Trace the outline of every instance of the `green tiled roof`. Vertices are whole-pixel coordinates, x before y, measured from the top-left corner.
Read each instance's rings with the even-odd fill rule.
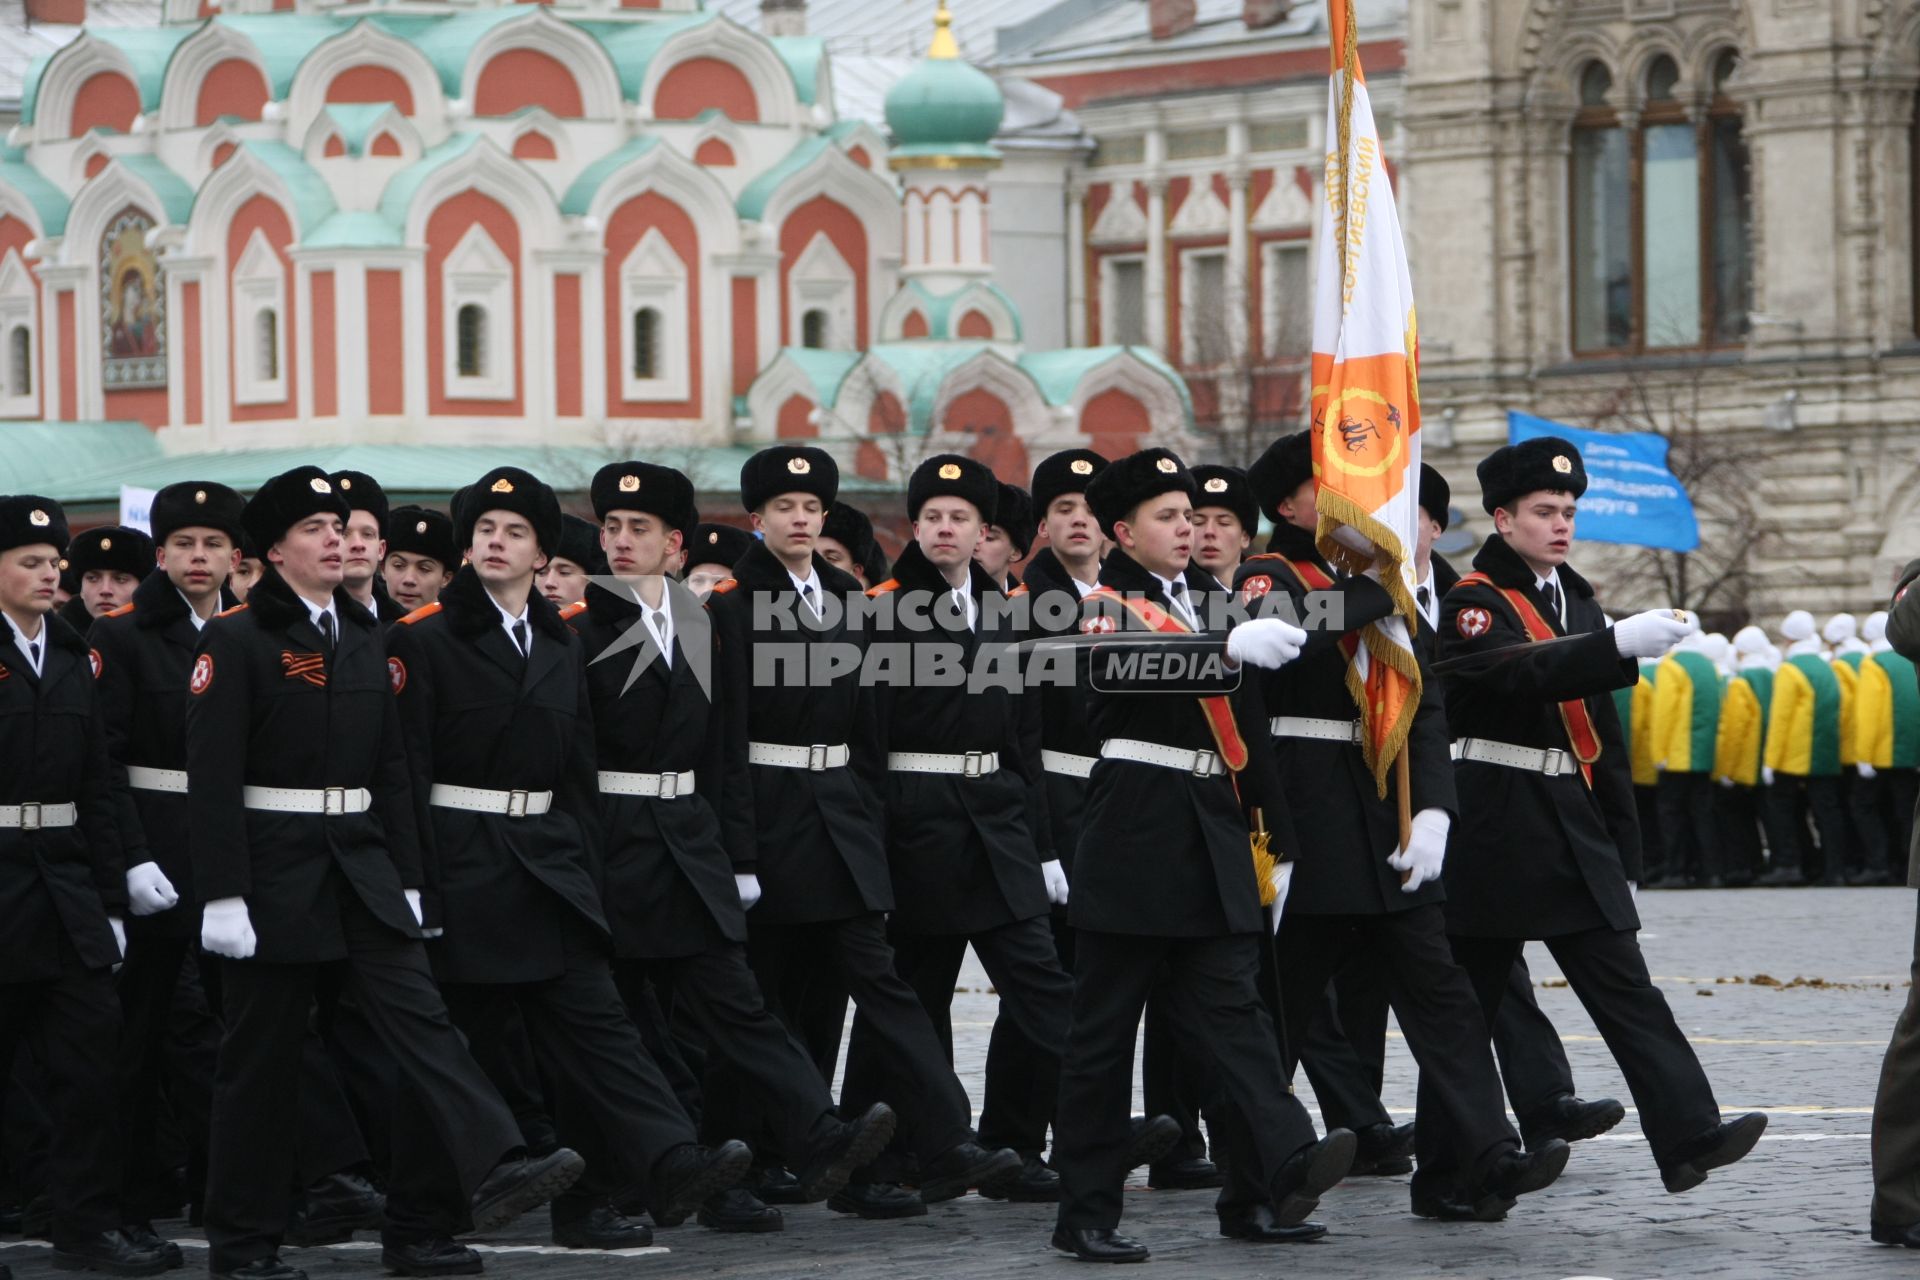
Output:
[[[77,467],[71,463],[38,473],[38,488],[18,488],[75,504],[117,501],[122,484],[152,488],[190,479],[222,483],[249,494],[270,478],[297,465],[314,464],[329,470],[360,470],[376,476],[390,495],[442,499],[495,466],[514,464],[538,476],[563,493],[584,493],[598,468],[625,456],[618,450],[594,447],[361,444],[227,451],[160,456],[157,442],[149,455],[120,458],[104,465]],[[755,448],[742,446],[648,449],[646,460],[685,471],[700,494],[737,494],[741,466]],[[896,488],[850,475],[843,479],[843,491],[892,492]],[[63,446],[46,453],[71,459],[81,450]],[[81,424],[18,424],[26,428],[74,428]],[[16,424],[0,424],[0,441],[6,440]],[[139,424],[110,424],[139,431],[153,439]],[[7,464],[0,464],[0,477],[7,477]]]
[[[1190,418],[1192,413],[1191,396],[1185,380],[1159,353],[1148,347],[1115,345],[1087,348],[1075,348],[1023,354],[1018,363],[1037,382],[1050,405],[1063,405],[1071,402],[1078,386],[1092,371],[1113,359],[1129,355],[1159,373],[1173,386]]]
[[[68,478],[85,471],[158,465],[164,453],[154,432],[139,422],[110,421],[0,422],[0,493],[35,493],[63,501],[74,500],[63,486]],[[98,498],[119,500],[118,485]]]
[[[568,189],[561,202],[561,213],[571,216],[584,215],[590,207],[601,186],[620,169],[658,145],[658,137],[643,136],[632,139],[614,151],[602,157],[582,171]]]
[[[953,338],[954,308],[961,298],[982,287],[1002,303],[1013,320],[1013,340],[1018,342],[1022,332],[1022,323],[1019,311],[1011,298],[995,284],[989,281],[966,285],[949,293],[935,294],[918,281],[907,281],[903,287],[920,299],[922,312],[928,323],[928,337],[936,340]]]
[[[991,347],[985,342],[932,343],[922,341],[877,344],[870,349],[870,357],[883,362],[898,375],[907,392],[910,429],[916,433],[925,433],[930,426],[934,404],[941,385],[951,370]]]
[[[401,171],[391,179],[382,195],[379,208],[380,215],[396,228],[403,228],[406,223],[407,212],[413,197],[426,178],[439,168],[464,154],[482,140],[480,134],[468,132],[454,134],[440,145],[427,152],[420,160]]]
[[[70,203],[63,193],[16,153],[0,160],[0,182],[23,195],[33,206],[41,222],[43,233],[49,237],[61,235],[64,231]]]
[[[535,8],[517,5],[507,5],[499,8],[455,14],[439,20],[419,31],[402,35],[417,46],[433,64],[440,78],[443,90],[449,99],[460,97],[467,62],[475,44],[489,31],[505,22],[528,18],[536,12]],[[390,20],[389,15],[376,15],[372,20],[384,28]]]
[[[114,47],[126,56],[133,66],[143,111],[150,111],[159,103],[167,66],[176,47],[196,31],[198,27],[157,25],[153,26],[102,26],[85,28],[88,35]]]
[[[195,199],[195,192],[182,178],[155,156],[143,154],[130,154],[116,157],[112,163],[121,165],[149,186],[162,204],[167,220],[177,224],[184,223],[189,216]]]
[[[392,103],[370,103],[366,104],[327,104],[322,111],[336,125],[347,152],[357,158],[362,155],[372,129],[397,105]]]
[[[367,211],[336,211],[302,239],[302,245],[318,248],[359,248],[399,246],[405,242],[401,230],[378,213]]]
[[[859,352],[825,350],[801,347],[783,348],[782,355],[803,372],[813,384],[820,404],[831,406],[837,402],[840,388],[846,376],[859,361]]]
[[[247,37],[265,63],[272,98],[284,101],[299,66],[316,47],[349,28],[353,24],[334,18],[302,13],[275,13],[271,14],[224,14],[212,20]]]
[[[823,151],[834,144],[830,138],[820,134],[800,143],[776,164],[755,177],[741,192],[735,204],[742,218],[758,220],[763,214],[774,193],[786,179],[813,161]]]
[[[826,41],[818,37],[792,36],[771,38],[770,42],[792,75],[800,102],[813,106],[818,100],[820,71],[827,57]]]
[[[239,149],[271,169],[286,185],[293,201],[298,237],[304,241],[337,211],[330,187],[297,151],[283,143],[267,141],[246,141],[239,144]]]
[[[666,16],[641,22],[583,22],[576,24],[596,37],[612,57],[620,78],[623,96],[629,100],[637,100],[651,59],[667,41],[679,33],[713,20],[711,12]]]

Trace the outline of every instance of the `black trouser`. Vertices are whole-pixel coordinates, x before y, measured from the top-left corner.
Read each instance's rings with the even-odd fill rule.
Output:
[[[1658,785],[1659,820],[1666,843],[1666,874],[1690,884],[1705,884],[1719,875],[1716,861],[1719,845],[1714,821],[1712,780],[1707,772],[1668,772],[1661,773]]]
[[[44,1106],[43,1069],[32,1053],[18,1050],[18,1037],[0,1038],[0,1204],[23,1206],[45,1190],[53,1126]]]
[[[1169,998],[1164,981],[1156,983],[1147,998],[1141,1046],[1141,1068],[1144,1109],[1147,1115],[1172,1117],[1181,1127],[1181,1140],[1165,1159],[1171,1161],[1205,1158],[1209,1149],[1199,1121],[1208,1095],[1210,1070],[1206,1057],[1194,1055],[1177,1034],[1167,1007]]]
[[[1872,778],[1855,775],[1848,783],[1848,801],[1854,838],[1855,860],[1848,870],[1882,877],[1888,872],[1891,831],[1887,813],[1889,782],[1887,775],[1877,772]]]
[[[700,1036],[706,1051],[706,1090],[728,1096],[712,1110],[714,1118],[750,1116],[757,1123],[732,1134],[707,1129],[708,1142],[724,1141],[765,1127],[775,1134],[786,1157],[800,1163],[834,1126],[833,1100],[806,1050],[767,1008],[740,945],[716,938],[707,951],[685,957],[615,961],[616,980],[630,1010],[639,1002],[644,1010],[649,974],[662,975],[676,1019],[685,1019]],[[679,1058],[670,1029],[663,1028],[667,1044]]]
[[[198,964],[192,939],[142,932],[137,926],[129,931],[128,947],[116,982],[123,1018],[118,1057],[119,1105],[125,1165],[120,1209],[127,1222],[147,1217],[141,1206],[163,1171],[156,1144],[163,1093],[198,1164],[204,1161],[220,1032],[195,982],[189,990],[188,966]],[[199,1008],[182,1010],[183,997]]]
[[[1893,768],[1880,773],[1886,784],[1890,831],[1890,869],[1897,884],[1905,879],[1900,870],[1911,849],[1916,809],[1916,799],[1920,797],[1920,770],[1909,768]]]
[[[1720,1116],[1710,1083],[1662,993],[1652,984],[1635,932],[1598,929],[1544,940],[1547,946],[1600,1033],[1625,1078],[1656,1161],[1665,1164],[1678,1145],[1717,1126]],[[1502,1008],[1522,940],[1453,936],[1452,953],[1471,978],[1490,1025]],[[1430,1169],[1422,1145],[1421,1174]],[[1436,1163],[1434,1173],[1451,1172]]]
[[[1493,1049],[1513,1114],[1523,1119],[1558,1097],[1575,1095],[1576,1090],[1568,1060],[1557,1030],[1538,1005],[1523,953],[1516,955],[1507,990],[1492,1030]],[[1369,1082],[1377,1095],[1384,1083],[1384,1041],[1389,1001],[1378,961],[1368,955],[1354,955],[1335,977],[1338,1017],[1352,1047],[1367,1065]]]
[[[84,968],[62,934],[59,976],[41,981],[0,983],[0,1082],[13,1078],[13,1057],[23,1047],[40,1069],[34,1073],[44,1089],[40,1099],[51,1119],[51,1143],[45,1163],[46,1190],[52,1205],[53,1234],[56,1245],[120,1226],[119,1200],[122,1176],[122,1136],[116,1107],[115,1052],[123,1021],[110,970]]]
[[[1311,1083],[1326,1129],[1343,1128],[1358,1131],[1392,1121],[1380,1100],[1382,1070],[1354,1045],[1346,1020],[1346,1008],[1330,980],[1323,988],[1317,1005],[1303,1024],[1289,1014],[1285,1041],[1296,1048],[1299,1063]],[[1373,957],[1354,953],[1345,966],[1334,966],[1341,971],[1373,967]],[[1384,1054],[1385,983],[1381,984],[1380,1054]],[[1287,962],[1286,944],[1280,941],[1282,966]],[[1283,1005],[1287,997],[1284,989],[1278,998]],[[1291,924],[1283,921],[1283,933]]]
[[[1723,883],[1733,886],[1749,884],[1763,871],[1763,846],[1761,837],[1760,792],[1755,786],[1716,784],[1716,813],[1720,842]]]
[[[443,983],[452,1021],[466,1034],[481,1064],[511,1062],[511,1034],[518,1014],[542,1075],[553,1084],[553,1117],[559,1141],[587,1159],[586,1174],[553,1206],[556,1220],[579,1215],[645,1185],[655,1162],[674,1148],[697,1142],[697,1133],[644,1044],[620,997],[605,948],[583,923],[568,929],[561,973],[541,981],[509,984]]]
[[[1063,1228],[1116,1228],[1120,1222],[1127,1146],[1130,1140],[1134,1044],[1147,997],[1164,973],[1168,1009],[1186,1051],[1209,1060],[1215,1158],[1222,1163],[1226,1182],[1218,1201],[1223,1210],[1256,1205],[1269,1197],[1284,1162],[1316,1140],[1315,1129],[1302,1104],[1285,1088],[1276,1031],[1256,984],[1262,935],[1174,938],[1101,933],[1077,929],[1072,1023],[1055,1120],[1055,1163],[1063,1181],[1058,1223]]]
[[[1523,1122],[1559,1097],[1573,1097],[1576,1091],[1570,1065],[1557,1029],[1539,1006],[1523,951],[1516,954],[1508,977],[1506,995],[1492,1021],[1493,1045],[1513,1114]]]
[[[1678,874],[1679,868],[1670,861],[1667,855],[1667,841],[1661,825],[1657,785],[1634,785],[1633,790],[1637,817],[1642,839],[1643,874],[1647,883],[1655,883],[1672,874]]]
[[[1072,996],[1072,979],[1060,964],[1047,918],[1038,917],[970,935],[925,935],[894,928],[890,932],[899,976],[911,987],[929,1019],[949,1066],[953,1055],[951,1005],[957,978],[970,942],[999,995],[999,1011],[1013,1018],[1023,1038],[1036,1050],[1022,1066],[1029,1076],[986,1075],[980,1133],[1000,1135],[992,1143],[1034,1153],[1044,1148],[1053,1109],[1035,1112],[1030,1103],[1036,1097],[1057,1096],[1060,1058],[1065,1049]],[[863,1008],[855,1012],[843,1099],[850,1111],[883,1098],[884,1075],[877,1058],[875,1033]],[[877,1170],[881,1181],[897,1180],[897,1165],[883,1161]],[[896,1154],[909,1148],[903,1141],[892,1147]]]
[[[790,969],[828,968],[827,981],[846,988],[864,1024],[875,1070],[875,1096],[859,1099],[850,1087],[841,1091],[844,1110],[884,1099],[896,1107],[910,1148],[923,1163],[971,1137],[970,1105],[926,1009],[897,970],[880,913],[869,913],[848,920],[799,924],[769,921],[750,921],[749,960],[770,1010],[797,1034],[793,1011],[782,1006],[778,976]],[[808,990],[808,974],[795,973],[793,992]]]
[[[393,1110],[393,1167],[388,1189],[387,1233],[397,1239],[455,1233],[468,1222],[468,1198],[502,1157],[519,1146],[519,1135],[503,1103],[467,1051],[433,980],[423,944],[398,934],[374,918],[341,876],[336,878],[348,956],[330,964],[270,964],[255,960],[219,962],[224,1032],[215,1084],[206,1221],[212,1271],[225,1272],[276,1252],[286,1225],[290,1191],[296,1180],[296,1145],[305,1122],[303,1055],[313,1040],[310,1017],[316,995],[333,979],[350,991],[379,1039],[392,1054],[407,1095]]]
[[[675,1025],[674,962],[661,960],[615,959],[614,968],[615,982],[629,1015],[653,1059],[694,1126],[710,1143],[719,1132],[735,1138],[751,1131],[740,1112],[710,1115],[703,1078],[709,1066],[703,1053],[681,1036],[686,1022]]]
[[[1381,968],[1394,1012],[1419,1067],[1416,1140],[1421,1171],[1439,1163],[1467,1175],[1475,1185],[1493,1158],[1518,1146],[1518,1137],[1507,1120],[1501,1086],[1471,983],[1449,953],[1442,907],[1436,904],[1381,915],[1321,916],[1288,914],[1278,936],[1278,964],[1289,1042],[1297,1029],[1302,1036],[1324,1003],[1328,983],[1343,962],[1356,953],[1374,957]],[[1291,1056],[1284,1061],[1285,1079],[1291,1080],[1296,1063]]]
[[[985,1060],[985,1076],[994,1107],[983,1110],[980,1132],[982,1144],[992,1147],[1011,1147],[1026,1155],[1038,1156],[1045,1150],[1046,1134],[1058,1096],[1057,1056],[1041,1048],[1024,1034],[1012,1007],[1002,1002],[996,1011]],[[1063,971],[1070,974],[1073,966],[1073,932],[1064,908],[1054,907],[1047,921],[1055,954]],[[1149,1112],[1154,1108],[1151,1078],[1147,1084]],[[947,1028],[947,1043],[951,1044],[950,1022]]]
[[[1774,849],[1773,867],[1797,868],[1808,882],[1823,878],[1829,883],[1839,883],[1847,857],[1847,819],[1840,777],[1801,777],[1777,772],[1770,790],[1770,803],[1775,806],[1775,838],[1785,849],[1789,860],[1782,862],[1779,848]],[[1807,845],[1807,827],[1800,808],[1803,798],[1818,834],[1819,856],[1817,863]]]

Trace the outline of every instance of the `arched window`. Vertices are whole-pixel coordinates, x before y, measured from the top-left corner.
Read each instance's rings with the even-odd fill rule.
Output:
[[[255,331],[255,378],[263,383],[277,379],[279,375],[279,361],[277,312],[270,308],[263,308],[256,312],[254,319]]]
[[[470,303],[460,307],[457,313],[457,371],[460,377],[483,377],[486,373],[487,314],[482,306]]]
[[[828,313],[822,309],[809,309],[803,313],[801,329],[801,345],[806,348],[815,349],[827,348],[829,336],[829,326]]]
[[[1627,129],[1615,107],[1613,74],[1597,61],[1583,69],[1570,163],[1572,347],[1579,354],[1626,354],[1738,344],[1747,331],[1751,278],[1749,169],[1738,106],[1727,92],[1738,62],[1731,50],[1718,59],[1703,110],[1690,113],[1680,98],[1680,70],[1671,57],[1659,56],[1648,67],[1638,95],[1643,104],[1635,126]]]
[[[659,346],[661,317],[659,311],[651,307],[643,307],[633,312],[633,378],[651,380],[660,376]]]
[[[31,334],[23,324],[15,327],[10,332],[7,349],[8,355],[6,393],[11,396],[22,397],[32,394]]]

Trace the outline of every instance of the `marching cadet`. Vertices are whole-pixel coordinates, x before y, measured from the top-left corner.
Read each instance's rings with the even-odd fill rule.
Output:
[[[458,556],[453,545],[451,520],[443,513],[425,507],[408,505],[395,508],[389,513],[387,554],[381,569],[386,592],[408,613],[436,601],[457,567]]]
[[[713,680],[718,651],[711,626],[688,592],[667,582],[665,568],[696,520],[692,482],[671,468],[630,461],[603,467],[592,480],[591,496],[610,573],[623,589],[588,583],[583,604],[567,611],[586,652],[598,750],[598,786],[606,835],[601,867],[618,982],[631,1007],[658,1008],[633,996],[651,980],[699,1034],[708,1054],[708,1080],[741,1095],[709,1108],[708,1117],[769,1111],[798,1173],[800,1199],[827,1199],[885,1146],[894,1129],[894,1112],[879,1102],[849,1124],[837,1120],[831,1094],[807,1053],[767,1010],[746,960],[746,912],[759,900],[754,832],[736,819],[723,822],[710,796],[725,796],[724,698],[738,695]],[[722,1230],[778,1230],[782,1217],[742,1189],[703,1204],[698,1220]]]
[[[1023,488],[1002,482],[997,484],[995,518],[983,528],[974,558],[999,591],[1010,593],[1022,584],[1011,572],[1013,564],[1028,558],[1036,530],[1030,496]]]
[[[1213,1137],[1226,1158],[1222,1206],[1271,1204],[1276,1227],[1296,1227],[1353,1163],[1354,1135],[1339,1129],[1317,1143],[1305,1108],[1285,1087],[1276,1034],[1255,982],[1267,926],[1245,805],[1262,812],[1282,857],[1296,848],[1266,736],[1258,687],[1237,681],[1240,665],[1274,669],[1297,657],[1306,634],[1278,617],[1244,623],[1230,633],[1206,632],[1185,580],[1192,549],[1192,476],[1175,454],[1150,448],[1109,465],[1087,486],[1086,500],[1114,547],[1100,568],[1101,587],[1083,602],[1082,632],[1094,636],[1125,628],[1160,632],[1201,673],[1174,692],[1118,675],[1099,649],[1090,657],[1089,720],[1101,746],[1090,780],[1071,903],[1076,965],[1072,1022],[1055,1125],[1055,1159],[1063,1189],[1052,1245],[1087,1262],[1139,1262],[1149,1257],[1147,1247],[1120,1234],[1135,1036],[1150,989],[1164,980],[1168,1008],[1187,1051],[1210,1058],[1215,1092]]]
[[[1698,627],[1679,611],[1649,610],[1609,627],[1590,586],[1566,562],[1573,540],[1576,506],[1588,483],[1579,452],[1564,440],[1542,436],[1494,451],[1478,468],[1484,507],[1496,524],[1468,575],[1445,598],[1439,640],[1443,658],[1478,658],[1446,675],[1446,695],[1461,813],[1449,841],[1448,914],[1453,953],[1472,978],[1490,1027],[1498,1015],[1517,952],[1527,939],[1543,939],[1594,1020],[1629,1085],[1667,1191],[1680,1194],[1751,1151],[1766,1126],[1766,1116],[1754,1112],[1723,1123],[1710,1084],[1640,955],[1633,893],[1640,870],[1625,751],[1609,693],[1635,680],[1635,660],[1664,652]]]
[[[181,1265],[180,1255],[142,1226],[124,1228],[120,1211],[122,1146],[113,1069],[122,1020],[111,973],[124,954],[128,896],[103,726],[97,713],[89,650],[79,635],[51,611],[68,524],[59,505],[35,495],[0,497],[0,616],[6,628],[0,648],[0,905],[6,929],[0,952],[0,1081],[13,1080],[12,1061],[23,1046],[39,1064],[54,1128],[45,1171],[57,1268],[148,1276]]]
[[[893,577],[867,593],[889,607],[873,626],[872,641],[905,676],[876,690],[876,717],[887,773],[881,804],[895,905],[888,928],[899,975],[914,989],[952,1059],[951,1007],[955,983],[970,944],[999,992],[999,1011],[1039,1053],[1028,1056],[1020,1073],[987,1071],[980,1129],[983,1143],[1023,1152],[1023,1180],[1052,1190],[1055,1180],[1040,1158],[1050,1113],[1026,1107],[1020,1093],[1055,1094],[1073,986],[1057,955],[1047,922],[1051,903],[1065,904],[1068,884],[1050,845],[1038,759],[1038,702],[1023,697],[1012,612],[1003,605],[1007,545],[997,549],[998,574],[974,561],[983,530],[995,517],[1000,484],[985,463],[943,453],[920,462],[907,481],[907,512],[914,536],[893,564]],[[855,1015],[843,1096],[863,1101],[877,1093],[879,1072],[872,1026]],[[1027,1128],[1010,1132],[1008,1108]],[[924,678],[935,669],[953,673],[952,679]]]
[[[95,528],[76,536],[66,550],[66,564],[75,581],[75,592],[59,614],[83,638],[93,620],[128,602],[134,590],[155,568],[154,543],[147,533],[118,525]]]
[[[1800,809],[1803,798],[1818,832],[1823,865],[1831,883],[1839,883],[1848,843],[1841,776],[1843,687],[1806,610],[1794,610],[1783,620],[1782,633],[1789,642],[1775,675],[1769,707],[1762,773],[1773,815],[1769,870],[1761,882],[1770,886],[1812,883],[1817,878]]]
[[[1893,651],[1886,639],[1888,615],[1881,611],[1870,614],[1863,624],[1862,641],[1868,646],[1858,668],[1854,730],[1857,777],[1851,782],[1855,826],[1867,848],[1864,872],[1849,879],[1849,883],[1891,884],[1889,849],[1897,852],[1908,847],[1916,793],[1916,766],[1920,766],[1920,686],[1911,661]]]
[[[817,544],[818,553],[829,565],[853,576],[865,591],[883,579],[870,579],[866,568],[875,540],[871,519],[861,510],[845,503],[837,503],[827,512]]]
[[[1413,1212],[1425,1218],[1499,1220],[1522,1195],[1550,1185],[1565,1167],[1569,1147],[1557,1138],[1528,1155],[1506,1119],[1504,1098],[1470,982],[1448,951],[1440,876],[1456,803],[1440,682],[1428,676],[1408,742],[1413,813],[1411,838],[1401,844],[1395,799],[1381,794],[1362,752],[1343,638],[1393,613],[1393,598],[1372,573],[1336,580],[1313,542],[1318,521],[1310,435],[1304,432],[1277,441],[1250,469],[1250,481],[1276,527],[1269,551],[1244,563],[1234,585],[1247,603],[1284,591],[1296,617],[1309,617],[1309,593],[1322,593],[1332,625],[1311,630],[1298,659],[1260,677],[1274,750],[1296,830],[1314,833],[1299,850],[1278,936],[1277,967],[1287,1046],[1304,1045],[1330,981],[1350,959],[1377,963],[1419,1068],[1418,1171],[1412,1189]],[[1377,1108],[1372,1149],[1359,1152],[1375,1160],[1405,1139]],[[1265,1213],[1235,1225],[1251,1233],[1269,1229]],[[1298,1050],[1288,1047],[1282,1064],[1290,1080]]]
[[[137,1176],[153,1146],[163,1052],[167,1056],[168,1097],[192,1147],[205,1152],[220,1035],[214,1022],[180,1024],[175,1015],[179,1000],[200,1000],[199,975],[182,969],[199,960],[200,902],[193,888],[185,740],[189,681],[201,632],[224,603],[223,586],[239,551],[244,500],[230,488],[207,482],[186,482],[165,487],[152,499],[150,521],[158,548],[158,570],[136,588],[132,600],[97,621],[89,633],[129,867],[127,875],[131,914],[127,956],[117,981],[125,1021],[120,1050],[123,1124],[128,1134],[129,1176]],[[379,1225],[385,1199],[361,1174],[370,1157],[335,1070],[316,1034],[309,1034],[303,1051],[298,1181],[305,1189],[293,1207],[286,1236],[296,1244],[347,1240],[355,1230]]]
[[[815,551],[825,512],[837,496],[838,472],[831,456],[814,447],[779,445],[758,451],[741,468],[742,502],[762,536],[735,565],[733,585],[721,584],[708,599],[723,657],[720,682],[731,698],[725,777],[747,779],[727,790],[728,815],[753,833],[753,858],[763,895],[749,922],[749,957],[769,1006],[794,1030],[814,973],[823,966],[865,1017],[887,1094],[902,1101],[901,1126],[920,1164],[917,1195],[885,1183],[855,1181],[829,1199],[829,1208],[866,1217],[921,1216],[927,1203],[952,1199],[1021,1167],[1012,1150],[988,1151],[972,1139],[969,1102],[924,1007],[896,971],[883,916],[896,907],[882,830],[886,767],[871,690],[837,659],[860,656],[860,633],[849,626],[843,601],[860,590],[855,579],[825,563]]]
[[[1258,529],[1260,510],[1244,470],[1234,467],[1208,464],[1191,468],[1198,492],[1192,514],[1194,537],[1193,563],[1229,590]]]
[[[395,622],[407,612],[388,596],[380,573],[388,551],[389,500],[377,480],[363,472],[345,470],[332,473],[328,478],[351,508],[344,526],[342,585],[348,594],[383,624]]]
[[[244,532],[268,564],[246,607],[215,616],[202,631],[187,688],[186,761],[192,885],[202,908],[199,940],[218,963],[224,1031],[216,1075],[205,1217],[212,1275],[243,1280],[301,1280],[304,1273],[278,1258],[294,1176],[302,1053],[317,985],[324,975],[350,992],[395,1060],[408,1097],[394,1108],[393,1157],[381,1261],[391,1269],[416,1276],[480,1271],[480,1256],[450,1239],[457,1230],[492,1230],[570,1186],[583,1164],[571,1150],[528,1161],[512,1119],[450,1023],[421,944],[423,871],[400,721],[376,620],[341,588],[346,501],[322,470],[308,465],[272,478],[242,512]]]
[[[618,1248],[649,1244],[651,1229],[624,1217],[609,1201],[621,1188],[644,1183],[655,1222],[675,1226],[709,1198],[740,1183],[751,1157],[740,1141],[704,1148],[623,1008],[612,976],[609,930],[598,891],[600,829],[593,722],[583,646],[550,602],[534,590],[534,578],[560,537],[561,511],[551,488],[519,468],[499,466],[472,485],[454,511],[455,538],[469,558],[433,607],[410,615],[389,637],[389,668],[405,733],[434,925],[445,930],[429,950],[450,1011],[484,1063],[509,1051],[513,1011],[523,1014],[535,1055],[556,1093],[559,1138],[581,1149],[589,1164],[579,1188],[553,1202],[553,1242],[573,1248]]]
[[[1733,673],[1724,686],[1715,752],[1714,779],[1717,785],[1722,882],[1727,888],[1752,885],[1762,866],[1761,816],[1758,789],[1766,713],[1771,697],[1772,671],[1763,664],[1767,640],[1758,627],[1748,626],[1735,633],[1731,662]]]
[[[582,600],[589,577],[605,568],[600,556],[600,530],[592,523],[570,513],[562,514],[558,548],[535,578],[539,593],[558,609]]]
[[[704,602],[714,587],[732,577],[732,567],[747,551],[754,541],[752,535],[735,526],[713,523],[701,523],[695,526],[686,552],[687,564],[683,577],[684,583],[693,594]]]
[[[1697,634],[1682,641],[1657,664],[1654,680],[1652,756],[1659,775],[1659,819],[1666,845],[1668,878],[1682,887],[1720,887],[1719,838],[1714,822],[1712,773],[1717,743],[1722,694],[1718,663],[1707,647],[1707,638]]]

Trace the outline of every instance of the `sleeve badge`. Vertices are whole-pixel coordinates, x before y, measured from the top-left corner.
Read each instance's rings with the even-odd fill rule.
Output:
[[[386,660],[390,684],[393,694],[398,695],[404,690],[407,680],[407,670],[402,660],[397,657],[390,657]]]
[[[1492,627],[1492,616],[1486,608],[1470,607],[1460,610],[1456,618],[1456,626],[1460,635],[1470,640],[1486,634]]]
[[[1269,593],[1273,587],[1273,579],[1267,575],[1261,574],[1248,577],[1243,583],[1241,589],[1241,602],[1249,604]]]
[[[214,670],[214,663],[210,654],[202,653],[197,658],[191,672],[189,683],[189,691],[196,696],[203,694],[211,686]]]

